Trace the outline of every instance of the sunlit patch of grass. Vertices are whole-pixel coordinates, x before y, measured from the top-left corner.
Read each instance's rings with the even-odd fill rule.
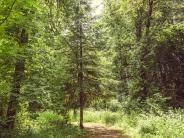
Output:
[[[164,112],[160,111],[160,114],[156,115],[152,113],[137,113],[135,112],[131,114],[127,114],[120,112],[100,111],[95,111],[91,109],[86,111],[85,110],[84,119],[85,117],[85,122],[90,122],[103,123],[109,126],[117,128],[122,130],[123,132],[131,137],[136,138],[183,138],[184,136],[184,110],[180,110],[174,111],[172,110],[168,112]]]

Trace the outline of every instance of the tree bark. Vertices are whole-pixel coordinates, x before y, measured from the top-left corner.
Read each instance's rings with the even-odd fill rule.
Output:
[[[80,24],[80,31],[79,29],[80,33],[80,37],[79,37],[80,39],[79,44],[80,42],[79,52],[80,50],[79,54],[80,62],[79,69],[80,67],[79,74],[79,80],[80,94],[79,93],[80,99],[80,128],[82,129],[84,128],[83,123],[83,113],[84,99],[83,83],[83,51],[82,36],[82,24]]]
[[[141,85],[142,94],[141,98],[143,99],[147,99],[145,98],[148,97],[149,94],[148,89],[147,78],[148,80],[146,70],[144,66],[147,64],[146,55],[147,55],[149,51],[148,51],[150,43],[150,30],[152,17],[153,9],[153,0],[148,0],[148,11],[146,25],[146,34],[145,32],[146,36],[145,35],[146,39],[146,45],[147,46],[143,47],[141,54],[142,54],[142,61],[141,61],[143,64],[143,66],[141,66],[140,74],[142,86]]]
[[[3,99],[4,98],[0,97],[1,102],[0,103],[0,119],[2,117],[3,119],[3,101],[2,103]]]
[[[149,0],[148,7],[148,15],[146,25],[146,35],[148,39],[149,37],[149,35],[151,23],[153,10],[153,0]]]
[[[18,103],[19,94],[20,96],[21,83],[23,79],[24,72],[25,66],[24,58],[23,57],[19,57],[17,60],[15,67],[14,75],[13,78],[12,87],[12,91],[10,93],[10,97],[8,105],[8,108],[6,116],[6,122],[5,127],[6,129],[10,129],[10,130],[14,129],[16,115]],[[28,43],[28,36],[25,29],[22,29],[21,34],[19,38],[19,43],[20,47],[22,47],[26,44]]]

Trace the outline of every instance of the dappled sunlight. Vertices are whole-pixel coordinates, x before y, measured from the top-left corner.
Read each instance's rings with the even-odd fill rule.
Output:
[[[0,0],[0,138],[184,138],[184,21],[183,10],[184,12],[183,0]]]

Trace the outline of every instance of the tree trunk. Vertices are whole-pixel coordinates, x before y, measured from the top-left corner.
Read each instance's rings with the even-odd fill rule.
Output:
[[[148,7],[149,7],[148,10],[148,15],[146,25],[146,36],[149,41],[149,35],[151,23],[153,10],[153,0],[149,0]]]
[[[6,121],[5,128],[10,130],[14,129],[16,114],[17,110],[18,100],[20,94],[21,84],[23,77],[24,72],[25,64],[23,57],[19,57],[17,60],[15,67],[14,75],[13,78],[12,87],[12,91],[10,93],[10,97],[8,105],[8,108],[6,116]],[[19,45],[21,46],[25,46],[23,45],[28,43],[28,36],[25,29],[22,29],[21,34],[19,38]]]
[[[77,108],[75,106],[73,109],[73,116],[76,121],[77,118]]]
[[[3,110],[4,112],[3,108],[4,110],[3,105],[3,99],[4,98],[0,97],[0,118],[3,118]]]
[[[80,41],[79,54],[80,63],[79,68],[80,68],[79,73],[79,80],[80,94],[79,93],[80,99],[80,128],[82,129],[84,128],[83,123],[83,113],[84,99],[83,84],[83,51],[82,36],[82,26],[80,23],[80,31],[79,29],[80,33],[80,39],[79,43]]]
[[[148,9],[147,13],[146,28],[145,36],[146,38],[146,46],[143,46],[141,50],[141,58],[140,60],[141,64],[139,72],[140,76],[141,89],[140,92],[141,100],[145,100],[148,96],[149,94],[147,81],[148,79],[147,75],[147,71],[146,67],[148,60],[147,61],[146,57],[149,52],[150,38],[150,30],[152,17],[153,9],[153,0],[148,0]],[[137,40],[139,40],[138,38]]]

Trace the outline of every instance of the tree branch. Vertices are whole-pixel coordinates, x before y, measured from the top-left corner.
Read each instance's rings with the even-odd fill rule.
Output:
[[[10,8],[9,9],[8,13],[5,17],[0,23],[0,26],[7,20],[11,13],[14,5],[15,5],[16,0],[14,0]]]

